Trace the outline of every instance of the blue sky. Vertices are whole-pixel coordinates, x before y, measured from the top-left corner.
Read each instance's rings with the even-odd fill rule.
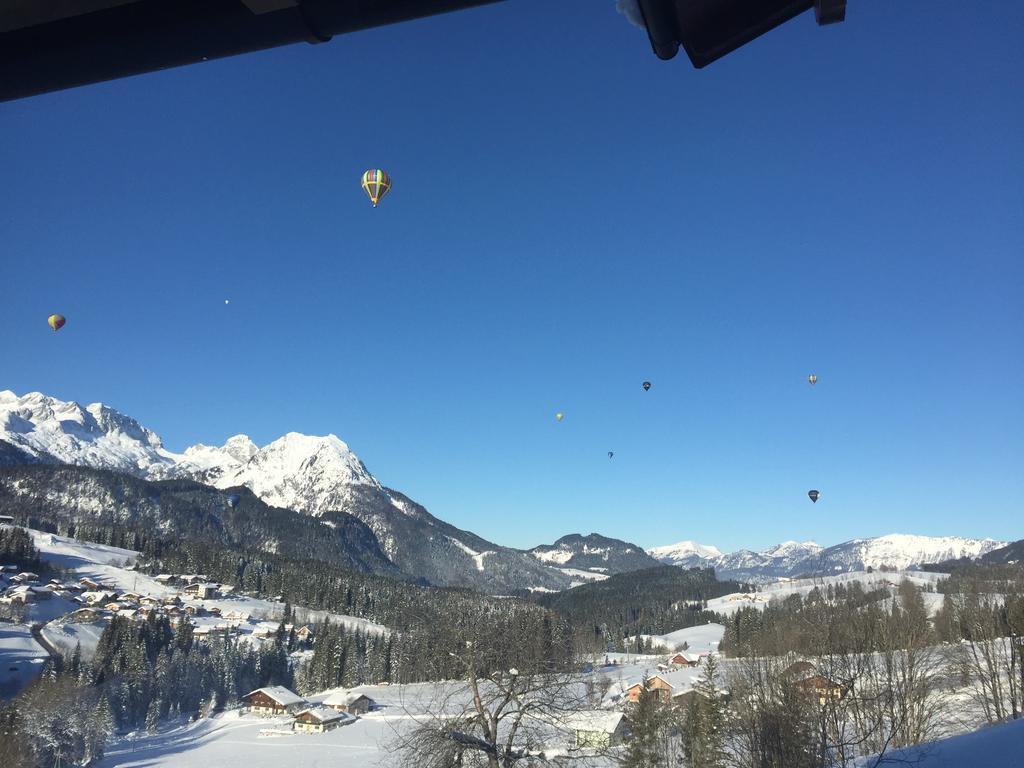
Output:
[[[0,277],[0,387],[113,405],[159,432],[172,450],[245,432],[262,445],[289,430],[342,436],[378,477],[454,524],[509,546],[532,546],[571,532],[596,531],[651,546],[688,538],[730,549],[811,537],[823,543],[892,532],[1021,538],[1024,500],[1024,182],[1021,8],[1005,3],[851,3],[845,24],[818,29],[808,13],[700,72],[683,58],[662,63],[608,0],[518,0],[457,14],[0,105]],[[374,211],[358,186],[363,169],[380,166],[394,176],[394,192]],[[54,336],[44,322],[56,310],[68,316],[68,327]]]

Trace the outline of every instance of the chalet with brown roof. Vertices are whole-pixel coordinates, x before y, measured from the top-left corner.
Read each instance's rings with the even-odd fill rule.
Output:
[[[307,703],[301,697],[283,686],[270,686],[255,690],[243,696],[242,700],[245,705],[244,710],[252,714],[265,715],[281,715],[301,709]]]

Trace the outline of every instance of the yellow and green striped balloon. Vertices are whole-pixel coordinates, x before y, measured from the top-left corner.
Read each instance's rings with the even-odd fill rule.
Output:
[[[391,180],[387,172],[381,169],[373,169],[363,172],[361,185],[363,189],[369,197],[374,207],[376,207],[379,201],[390,191],[391,185]]]

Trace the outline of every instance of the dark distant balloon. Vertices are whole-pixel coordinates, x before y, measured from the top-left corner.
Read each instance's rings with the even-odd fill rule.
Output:
[[[816,503],[820,495],[819,490],[809,490],[808,495],[812,503]]]
[[[649,391],[651,387],[651,382],[649,381],[644,381],[642,385],[642,386],[645,391]]]
[[[237,506],[240,501],[241,497],[239,494],[235,493],[227,496],[227,503],[229,507],[233,508]]]
[[[814,374],[812,374],[808,376],[808,381],[811,386],[815,385],[817,380],[817,376]]]
[[[613,458],[614,454],[613,452],[609,451],[608,453],[608,457],[609,459]]]
[[[48,317],[48,323],[51,328],[55,332],[65,325],[66,319],[61,314],[53,314]]]

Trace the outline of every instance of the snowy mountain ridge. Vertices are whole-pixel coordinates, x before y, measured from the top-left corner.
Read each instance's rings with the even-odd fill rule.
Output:
[[[1006,544],[990,539],[976,539],[952,536],[938,537],[903,534],[891,534],[872,538],[855,539],[825,548],[812,541],[787,541],[761,551],[741,550],[724,554],[716,548],[685,541],[678,544],[649,549],[648,553],[664,563],[684,567],[714,567],[721,577],[754,580],[761,580],[805,574],[844,572],[886,567],[903,570],[959,558],[977,558]]]
[[[335,435],[311,436],[291,432],[260,448],[246,435],[231,436],[222,446],[194,445],[179,454],[166,450],[158,435],[129,417],[100,404],[84,406],[35,393],[19,396],[4,390],[0,394],[0,464],[13,465],[29,463],[66,464],[115,471],[148,480],[187,478],[221,489],[246,486],[265,504],[319,517],[329,512],[348,512],[369,527],[386,556],[407,575],[438,585],[476,588],[502,594],[525,588],[565,589],[571,584],[571,577],[538,561],[524,552],[497,545],[449,525],[397,491],[383,487],[351,449]],[[76,504],[103,503],[99,500],[79,499]],[[639,547],[636,554],[646,557]]]

